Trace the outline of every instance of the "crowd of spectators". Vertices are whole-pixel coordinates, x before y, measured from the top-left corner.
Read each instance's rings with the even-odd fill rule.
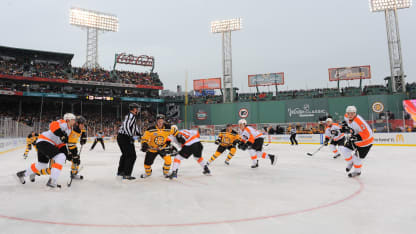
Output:
[[[44,110],[41,115],[37,109],[38,108],[27,108],[19,115],[17,110],[9,105],[4,105],[0,106],[0,118],[10,118],[13,120],[20,122],[37,130],[43,131],[47,129],[50,123],[55,120],[61,118],[60,108],[53,108],[53,104],[49,104]],[[87,119],[88,135],[93,137],[97,131],[103,131],[105,136],[111,137],[117,135],[118,129],[124,116],[120,117],[120,116],[117,117],[115,112],[108,111],[104,112],[102,118],[99,110],[98,111],[91,108],[84,111],[82,115]],[[142,131],[143,132],[151,126],[155,124],[156,117],[156,113],[150,109],[142,109],[138,117],[138,124]],[[167,118],[167,122],[173,124],[177,124],[179,120]]]
[[[58,63],[49,63],[38,61],[33,62],[29,63],[20,63],[13,60],[5,60],[0,57],[0,74],[12,75],[16,76],[37,77],[45,78],[64,79],[69,78],[65,72],[65,67]]]
[[[114,71],[105,70],[101,68],[93,68],[91,69],[66,66],[56,62],[35,61],[27,62],[20,62],[10,58],[5,58],[0,56],[0,74],[11,75],[16,76],[35,77],[59,79],[70,79],[86,81],[106,82],[138,85],[161,86],[163,85],[157,73],[124,71],[112,70]]]

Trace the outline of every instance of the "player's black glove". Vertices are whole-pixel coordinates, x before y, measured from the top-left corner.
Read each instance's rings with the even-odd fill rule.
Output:
[[[178,153],[178,151],[176,147],[172,145],[171,148],[170,155],[172,156],[176,156]]]
[[[345,133],[349,133],[351,129],[348,125],[346,121],[343,121],[342,123],[341,132]]]
[[[327,146],[329,142],[329,139],[327,137],[324,142],[324,145]]]
[[[339,135],[339,132],[336,130],[331,130],[331,135],[333,135],[335,137]]]
[[[239,142],[238,147],[240,149],[244,151],[245,150],[248,148],[248,144],[241,142]]]
[[[240,142],[239,140],[235,140],[232,144],[233,148],[234,147]]]
[[[187,141],[186,140],[181,134],[177,134],[176,137],[177,141],[181,144],[183,144]]]
[[[362,139],[361,136],[357,135],[351,135],[348,139],[345,144],[345,147],[352,149],[355,149],[357,147],[355,143],[358,141],[360,141]]]
[[[31,144],[28,144],[27,146],[30,151],[32,149]]]
[[[143,142],[141,146],[141,151],[143,152],[147,152],[149,148],[149,145],[145,142]]]
[[[68,143],[68,137],[65,133],[64,135],[60,136],[60,140],[64,143]]]
[[[221,143],[221,139],[219,138],[218,137],[214,143],[218,145]]]

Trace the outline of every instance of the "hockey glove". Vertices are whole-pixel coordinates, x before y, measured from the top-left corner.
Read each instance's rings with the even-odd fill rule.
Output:
[[[186,140],[181,134],[177,134],[176,137],[177,141],[181,144],[183,144],[187,141]]]
[[[339,132],[336,130],[331,130],[331,135],[335,137],[338,136]]]
[[[351,129],[348,125],[346,121],[343,121],[342,123],[341,132],[345,133],[349,133]]]
[[[28,144],[27,147],[30,151],[32,148],[31,144]]]
[[[235,140],[232,144],[233,148],[234,147],[238,144],[239,144],[240,141],[239,140]]]
[[[360,135],[352,135],[349,140],[351,143],[355,145],[355,144],[357,141],[361,141],[362,139]]]
[[[86,144],[87,140],[87,137],[85,132],[82,132],[80,140],[80,145],[82,145]]]
[[[214,143],[218,145],[221,143],[221,139],[219,138],[218,137]]]
[[[145,142],[143,142],[141,146],[141,151],[143,152],[147,152],[149,148],[149,145]]]
[[[168,148],[164,148],[159,151],[159,154],[163,157],[169,154],[171,150],[170,147],[166,147]]]
[[[324,142],[324,145],[327,146],[328,146],[329,140],[327,137]]]
[[[172,156],[176,156],[178,153],[178,151],[176,147],[172,145],[171,148],[170,155]]]
[[[248,144],[241,142],[239,142],[238,147],[240,149],[244,151],[248,148]]]

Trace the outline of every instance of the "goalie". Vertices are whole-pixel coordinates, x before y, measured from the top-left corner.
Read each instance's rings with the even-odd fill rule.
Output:
[[[227,165],[229,165],[232,158],[235,155],[236,151],[236,146],[240,140],[240,137],[237,132],[234,131],[231,124],[227,124],[226,128],[221,130],[220,134],[215,142],[215,144],[219,145],[216,151],[211,157],[208,161],[209,165],[211,163],[221,155],[225,150],[229,150],[229,155],[228,153],[227,157],[224,162]]]

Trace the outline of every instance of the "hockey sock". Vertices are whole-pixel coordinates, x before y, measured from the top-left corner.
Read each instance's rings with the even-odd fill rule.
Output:
[[[27,169],[25,173],[25,176],[30,176],[28,175],[35,174],[40,175],[40,170],[41,170],[48,167],[48,164],[44,163],[37,162],[39,163],[35,163],[31,164],[30,168]]]
[[[79,165],[72,162],[71,169],[71,174],[74,175],[78,174],[79,169]]]
[[[234,155],[235,155],[236,149],[234,146],[232,149],[231,147],[229,154],[228,153],[227,157],[225,161],[227,161],[227,162],[231,160]]]
[[[202,156],[200,158],[196,158],[197,161],[203,168],[207,163],[206,159],[205,161],[204,158]]]
[[[146,175],[149,176],[153,173],[152,172],[151,165],[148,165],[144,164],[145,172]]]
[[[227,162],[231,160],[234,155],[232,153],[231,155],[231,151],[227,156],[226,160]]]
[[[63,165],[66,159],[66,157],[63,153],[59,153],[53,158],[54,160],[54,164],[51,165],[51,177],[53,181],[56,181],[58,178],[60,174],[62,169],[62,165]]]
[[[182,157],[183,156],[177,155],[174,159],[174,164],[173,162],[172,170],[174,171],[179,168],[179,166],[181,162],[181,160],[182,160],[186,159]]]
[[[211,156],[211,158],[209,160],[210,164],[212,162],[219,157],[221,153],[217,151]]]
[[[269,159],[268,153],[267,155],[265,152],[257,151],[259,152],[256,152],[257,157],[260,158],[260,157],[264,159],[267,159],[265,158]]]
[[[30,150],[29,147],[29,145],[27,145],[24,155],[25,156],[27,156]]]
[[[40,175],[50,175],[51,173],[51,168],[45,168],[40,170]]]
[[[163,174],[167,175],[169,172],[172,162],[171,157],[170,155],[166,155],[164,158]]]
[[[361,172],[362,162],[362,160],[358,155],[354,154],[353,156],[354,172]]]

